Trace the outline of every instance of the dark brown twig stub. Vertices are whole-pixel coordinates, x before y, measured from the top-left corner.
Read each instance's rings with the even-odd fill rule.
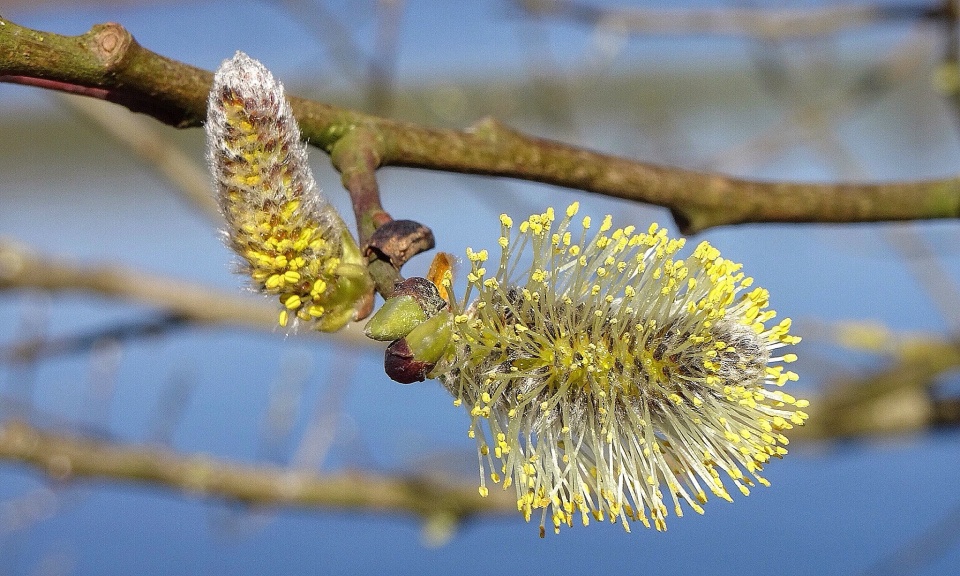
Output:
[[[379,227],[369,239],[364,249],[367,256],[388,261],[398,270],[412,257],[419,253],[435,248],[435,240],[432,231],[427,227],[417,222],[410,220],[392,220]]]

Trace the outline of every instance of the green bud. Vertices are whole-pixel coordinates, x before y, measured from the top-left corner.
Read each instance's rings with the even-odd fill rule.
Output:
[[[443,356],[451,341],[452,337],[453,315],[448,311],[443,311],[415,327],[405,338],[410,350],[413,354],[413,359],[420,362],[435,363]]]
[[[402,338],[427,319],[425,312],[412,294],[388,298],[382,306],[371,318],[366,325],[365,332],[366,336],[372,339],[382,341],[392,341]]]

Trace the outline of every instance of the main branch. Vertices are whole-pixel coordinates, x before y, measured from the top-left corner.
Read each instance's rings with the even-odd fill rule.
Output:
[[[668,207],[683,231],[691,234],[713,226],[755,222],[860,222],[960,217],[960,177],[915,182],[830,184],[754,181],[638,162],[519,133],[487,118],[466,131],[438,130],[382,118],[303,99],[290,98],[305,139],[329,153],[343,136],[360,129],[376,135],[378,166],[403,166],[452,172],[503,176],[540,182]],[[115,102],[177,127],[199,126],[205,116],[206,98],[213,74],[159,55],[139,45],[123,27],[112,23],[97,25],[85,34],[72,37],[27,29],[0,18],[0,80],[83,94]]]

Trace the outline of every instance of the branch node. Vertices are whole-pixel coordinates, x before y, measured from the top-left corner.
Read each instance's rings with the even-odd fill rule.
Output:
[[[520,134],[494,117],[490,116],[486,116],[477,121],[465,131],[475,136],[490,143],[496,143],[515,138]]]
[[[108,70],[116,67],[128,53],[130,47],[135,44],[135,38],[120,24],[110,22],[93,26],[90,31],[90,39],[88,46],[91,52]]]

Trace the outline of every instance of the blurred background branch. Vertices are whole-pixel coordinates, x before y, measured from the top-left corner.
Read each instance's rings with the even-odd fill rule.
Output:
[[[241,296],[231,292],[220,291],[207,286],[155,275],[150,275],[134,269],[115,265],[80,265],[52,257],[38,254],[18,243],[0,238],[0,291],[23,290],[39,290],[51,292],[76,291],[148,305],[164,311],[166,318],[140,325],[140,330],[147,334],[162,325],[171,327],[185,323],[206,325],[235,326],[271,331],[277,331],[275,306],[259,296]],[[358,346],[370,346],[370,341],[362,335],[360,329],[348,329],[326,337],[342,339]],[[135,331],[125,327],[121,332],[129,334]]]
[[[0,290],[27,289],[53,291],[82,291],[114,298],[126,299],[163,308],[181,318],[195,323],[239,325],[261,329],[274,329],[276,322],[276,313],[273,306],[260,298],[239,296],[233,293],[220,293],[207,287],[147,274],[134,270],[113,265],[80,266],[39,255],[14,242],[4,241],[0,245]]]
[[[811,401],[811,423],[793,431],[796,440],[838,441],[922,434],[939,429],[960,427],[960,398],[951,392],[938,392],[938,387],[960,368],[960,342],[931,335],[897,334],[882,326],[852,323],[826,328],[840,346],[881,355],[885,366],[865,374],[829,378],[824,394]]]
[[[613,30],[620,33],[643,35],[727,35],[755,37],[767,40],[797,39],[834,34],[844,29],[878,25],[887,22],[940,21],[950,11],[949,1],[939,5],[918,4],[914,5],[855,5],[809,6],[801,8],[741,8],[727,7],[705,8],[674,8],[604,7],[585,2],[566,0],[515,0],[519,8],[532,15],[569,20],[585,26]]]
[[[207,456],[182,455],[167,449],[79,437],[74,433],[60,434],[40,430],[24,422],[6,421],[0,425],[0,458],[32,465],[58,482],[91,479],[145,483],[199,496],[238,501],[251,506],[290,506],[320,509],[415,514],[428,518],[435,515],[451,516],[457,523],[479,515],[516,513],[516,499],[506,491],[497,491],[488,498],[481,498],[474,483],[458,483],[422,477],[380,476],[364,472],[351,472],[323,475],[284,468],[235,464]]]
[[[211,179],[206,166],[202,166],[156,129],[156,123],[107,103],[93,99],[63,94],[60,98],[61,102],[92,123],[127,149],[133,151],[149,166],[170,181],[173,190],[179,192],[186,201],[200,211],[218,228],[224,224],[217,205],[210,191]]]

